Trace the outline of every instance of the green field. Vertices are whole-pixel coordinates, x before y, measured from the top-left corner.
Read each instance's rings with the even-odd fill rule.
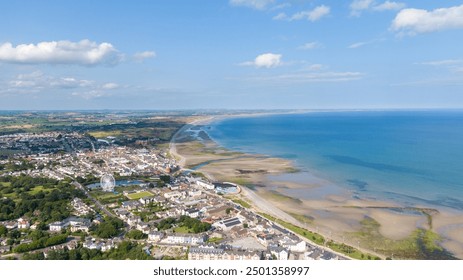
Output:
[[[29,191],[29,194],[34,195],[44,190],[44,187],[40,185],[38,186],[36,186]]]
[[[128,198],[132,200],[139,199],[145,197],[152,196],[154,195],[150,192],[146,191],[142,191],[142,192],[130,194],[127,195]]]
[[[247,202],[243,200],[239,199],[232,199],[232,201],[238,204],[239,204],[245,208],[249,208],[247,209],[251,208],[251,205]]]
[[[189,228],[185,226],[181,226],[181,227],[174,228],[173,232],[174,231],[176,233],[191,233],[190,229]]]

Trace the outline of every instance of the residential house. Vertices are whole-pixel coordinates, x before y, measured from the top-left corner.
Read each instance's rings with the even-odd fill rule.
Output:
[[[149,196],[147,197],[143,197],[139,199],[139,202],[143,205],[147,205],[151,203],[154,203],[155,201],[155,197],[153,196]]]
[[[129,210],[137,210],[141,205],[141,203],[139,201],[135,200],[128,200],[130,201],[126,201],[122,202],[122,208]]]
[[[194,208],[188,208],[190,209],[186,209],[182,211],[182,215],[184,215],[188,216],[192,218],[196,218],[199,217],[200,213],[200,211],[198,209]]]
[[[133,215],[128,217],[127,222],[130,226],[134,227],[135,226],[139,223],[141,222],[141,220],[139,216],[138,216]]]
[[[28,220],[24,218],[20,218],[17,220],[18,226],[17,224],[18,229],[28,229],[30,226],[29,220]]]
[[[234,227],[240,225],[242,225],[241,221],[238,217],[235,217],[227,219],[220,221],[219,221],[213,224],[216,228],[220,228],[224,231],[228,231]]]
[[[163,243],[174,244],[181,244],[196,245],[204,243],[206,240],[206,236],[202,234],[171,234],[173,235],[169,235],[164,239],[162,241]]]
[[[9,230],[12,230],[17,228],[18,226],[18,225],[17,221],[8,221],[4,223],[5,227]]]
[[[163,232],[155,231],[151,231],[148,235],[148,239],[149,241],[158,242],[164,237],[164,233]]]
[[[279,240],[279,242],[280,246],[286,248],[292,252],[299,252],[299,253],[307,251],[306,250],[306,242],[294,236],[291,238],[287,236],[284,236],[283,238]]]
[[[277,260],[288,260],[289,254],[289,253],[287,250],[287,249],[280,247],[269,247],[269,250],[272,255],[276,257]]]

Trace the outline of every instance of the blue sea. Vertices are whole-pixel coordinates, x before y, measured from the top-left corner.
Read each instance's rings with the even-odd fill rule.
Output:
[[[241,152],[263,154],[293,160],[296,166],[304,172],[328,181],[351,193],[353,197],[396,201],[406,206],[424,205],[433,207],[440,206],[463,210],[463,111],[358,111],[354,112],[317,112],[301,114],[271,115],[255,117],[244,117],[225,119],[212,123],[206,131],[214,141],[227,148]]]

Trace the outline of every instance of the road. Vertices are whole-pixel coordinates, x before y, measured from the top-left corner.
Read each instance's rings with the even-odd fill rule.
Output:
[[[34,253],[43,252],[48,249],[57,246],[61,246],[66,245],[72,242],[77,240],[75,237],[71,236],[69,237],[68,237],[66,242],[64,243],[51,246],[34,250],[26,252],[27,253],[31,254]],[[13,257],[17,259],[21,259],[21,258],[24,253],[12,253],[5,255],[1,256],[0,260],[1,259],[5,259],[9,257]]]
[[[84,192],[86,196],[94,202],[97,207],[107,215],[111,217],[116,218],[116,217],[117,216],[112,213],[102,204],[96,199],[90,195],[88,191],[79,183],[75,181],[72,184]]]

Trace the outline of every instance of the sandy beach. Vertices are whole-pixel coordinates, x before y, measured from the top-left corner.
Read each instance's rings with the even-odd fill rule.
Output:
[[[400,258],[409,258],[406,251],[419,250],[416,245],[420,243],[423,237],[427,242],[430,236],[436,236],[429,244],[437,244],[458,258],[463,258],[463,216],[458,212],[443,208],[439,209],[430,209],[426,206],[406,207],[395,202],[354,198],[352,194],[347,191],[319,178],[312,178],[310,174],[303,179],[289,180],[292,174],[298,174],[293,162],[285,159],[271,157],[264,155],[246,154],[227,150],[214,142],[202,131],[202,127],[213,121],[214,117],[201,117],[181,129],[174,137],[170,147],[171,154],[178,159],[181,166],[202,173],[210,179],[220,181],[230,181],[245,186],[239,198],[250,202],[257,212],[263,212],[296,225],[319,233],[329,239],[361,248],[364,252],[373,252],[385,258],[393,255]]]

